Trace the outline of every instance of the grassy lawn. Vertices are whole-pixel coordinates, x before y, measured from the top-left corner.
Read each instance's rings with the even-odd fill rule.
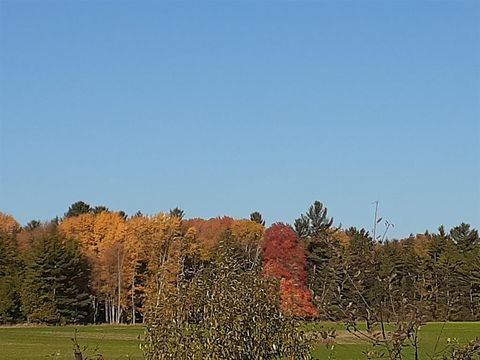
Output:
[[[105,360],[124,359],[142,359],[142,354],[139,348],[139,338],[143,333],[143,326],[79,326],[49,327],[45,326],[31,327],[0,327],[0,359],[5,360],[19,359],[26,360],[53,359],[64,360],[73,360],[72,339],[76,327],[78,331],[77,338],[80,345],[88,347],[87,354],[93,355],[97,345]],[[338,340],[332,353],[321,345],[315,346],[312,351],[316,359],[327,359],[330,353],[338,360],[346,360],[365,359],[361,352],[369,349],[368,345],[348,335],[343,329],[342,324],[328,323],[306,324],[307,329],[323,327],[337,329]],[[469,340],[480,335],[480,323],[460,323],[447,323],[439,340],[438,350],[445,345],[448,338],[457,338],[461,341]],[[428,359],[428,354],[432,354],[437,340],[442,330],[443,323],[430,323],[421,328],[420,341],[421,359]]]
[[[420,341],[420,359],[429,359],[429,355],[435,354],[435,346],[437,352],[445,348],[448,338],[457,338],[461,344],[480,335],[480,322],[453,322],[451,323],[428,323],[421,328],[419,337]],[[316,359],[327,359],[330,354],[332,358],[340,360],[347,360],[366,359],[362,352],[373,349],[369,344],[349,335],[346,331],[337,330],[338,337],[333,352],[329,350],[324,346],[318,345],[314,347],[313,352]],[[405,354],[407,359],[413,359],[413,349],[407,347]],[[341,329],[340,324],[327,324],[324,328],[330,328]]]
[[[139,338],[143,333],[143,326],[116,326],[101,325],[97,326],[77,326],[49,327],[45,326],[33,327],[6,327],[0,328],[0,359],[5,360],[17,359],[26,360],[52,359],[61,360],[73,360],[73,347],[71,339],[78,328],[77,339],[81,347],[88,346],[86,354],[91,355],[95,354],[94,350],[97,346],[106,360],[123,359],[142,359],[142,353],[139,347]]]

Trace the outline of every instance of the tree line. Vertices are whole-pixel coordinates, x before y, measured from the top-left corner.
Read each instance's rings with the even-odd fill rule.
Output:
[[[260,269],[255,276],[266,281],[275,281],[282,314],[295,318],[340,320],[361,319],[369,323],[394,318],[412,303],[425,320],[480,320],[480,242],[478,231],[463,223],[447,231],[441,226],[437,232],[412,235],[404,239],[388,240],[385,235],[378,238],[364,229],[335,227],[323,204],[317,201],[292,224],[276,223],[267,228],[260,212],[253,212],[248,219],[234,219],[228,216],[209,219],[185,219],[183,210],[176,208],[167,213],[145,215],[139,212],[130,216],[120,211],[112,211],[103,206],[93,207],[81,201],[71,205],[63,217],[44,223],[33,221],[22,227],[11,215],[0,213],[0,323],[31,322],[54,324],[79,323],[143,323],[150,312],[158,310],[159,305],[169,301],[165,294],[180,293],[184,284],[195,284],[200,274],[213,273],[221,279],[222,273],[217,270],[223,243],[235,248],[235,256],[241,259],[241,270],[249,274],[254,269]],[[239,276],[253,284],[259,283],[252,278]],[[200,291],[201,285],[189,287],[190,291]]]

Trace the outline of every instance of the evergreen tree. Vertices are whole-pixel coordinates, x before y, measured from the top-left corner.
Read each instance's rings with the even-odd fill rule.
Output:
[[[431,279],[429,285],[432,296],[430,300],[431,304],[431,309],[430,314],[432,319],[437,320],[445,320],[447,316],[448,310],[442,300],[445,296],[444,271],[442,263],[443,256],[446,252],[448,239],[442,225],[438,230],[437,234],[428,235],[431,240],[431,243],[428,249],[428,257],[424,264],[423,273]]]
[[[13,322],[19,318],[20,303],[18,291],[20,280],[20,275],[21,264],[19,260],[18,255],[15,237],[4,232],[0,232],[0,314],[0,323],[8,323]]]
[[[65,214],[65,218],[78,216],[82,214],[91,213],[93,210],[90,205],[82,201],[77,201],[70,206],[68,210]]]
[[[308,285],[314,296],[315,302],[325,310],[332,311],[332,305],[335,301],[336,293],[338,289],[341,281],[341,250],[337,240],[332,237],[333,229],[331,229],[333,222],[333,218],[328,218],[326,209],[321,202],[315,201],[306,214],[302,214],[294,223],[295,230],[299,238],[303,240],[305,244],[305,252],[307,261],[308,281]],[[334,314],[326,314],[331,317]]]
[[[126,220],[128,217],[127,213],[125,211],[121,210],[116,212],[123,220]]]
[[[374,244],[369,232],[364,229],[359,230],[353,227],[345,231],[350,240],[350,244],[346,250],[346,272],[348,277],[344,287],[344,295],[346,303],[357,302],[357,308],[363,317],[367,318],[367,307],[365,302],[374,306],[377,299],[378,299],[375,292],[377,284],[377,268],[375,260]]]
[[[451,238],[443,234],[439,234],[439,236],[445,236],[446,243],[444,251],[440,257],[438,265],[441,281],[441,285],[439,293],[439,302],[443,312],[442,316],[447,320],[459,320],[466,314],[464,307],[465,302],[463,294],[467,285],[464,280],[462,273],[464,266],[464,259],[462,255]]]
[[[176,217],[180,219],[183,219],[185,214],[183,210],[178,207],[174,207],[176,208],[170,209],[169,214],[172,217]]]
[[[27,231],[31,231],[41,226],[41,222],[38,220],[30,220],[32,221],[28,222],[24,229]]]
[[[93,212],[94,214],[98,214],[104,212],[109,212],[109,209],[105,206],[99,205],[101,206],[96,206],[90,211]]]
[[[28,321],[52,323],[73,323],[86,321],[90,304],[88,289],[89,270],[86,259],[81,253],[78,243],[60,236],[54,228],[35,241],[27,257],[25,278],[22,289],[22,310]]]
[[[450,236],[452,240],[456,245],[459,251],[463,253],[469,252],[474,250],[480,244],[480,240],[479,236],[478,231],[474,229],[470,229],[470,225],[463,223],[455,227],[450,230]]]
[[[250,220],[257,223],[262,225],[265,226],[265,220],[263,218],[261,213],[257,211],[250,213]]]
[[[477,229],[471,229],[469,224],[462,223],[450,230],[450,236],[452,241],[455,245],[461,262],[460,269],[458,273],[458,282],[457,286],[462,286],[459,290],[461,299],[460,303],[461,311],[458,319],[465,319],[474,320],[478,318],[480,310],[480,273],[479,275],[480,266],[479,262],[480,258],[480,239]]]

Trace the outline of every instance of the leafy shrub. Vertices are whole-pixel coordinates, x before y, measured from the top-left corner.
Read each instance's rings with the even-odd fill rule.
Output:
[[[175,290],[165,290],[160,294],[155,294],[155,303],[150,310],[147,319],[146,340],[142,347],[147,360],[168,359],[259,359],[310,359],[309,347],[304,335],[293,320],[285,317],[279,310],[278,283],[262,278],[259,274],[258,267],[245,266],[245,259],[239,251],[225,242],[221,242],[213,262],[200,269],[190,281],[180,279]]]

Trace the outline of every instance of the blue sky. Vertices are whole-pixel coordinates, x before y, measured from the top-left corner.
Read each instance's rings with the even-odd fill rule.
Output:
[[[0,210],[12,214],[22,223],[62,215],[72,202],[79,200],[128,212],[155,213],[179,206],[186,210],[187,217],[210,217],[226,214],[241,218],[258,209],[269,222],[291,222],[315,200],[321,200],[339,225],[371,228],[375,200],[380,200],[380,214],[396,225],[391,238],[435,229],[441,224],[451,227],[463,221],[480,227],[480,3],[476,1],[217,1],[213,2],[61,1],[0,1]]]

